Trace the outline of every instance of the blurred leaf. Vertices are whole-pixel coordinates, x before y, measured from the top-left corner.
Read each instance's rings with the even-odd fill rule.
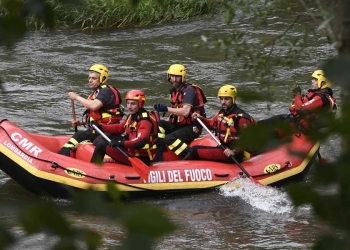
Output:
[[[341,250],[345,250],[349,249],[350,241],[349,243],[350,235],[346,235],[338,233],[341,237],[341,239],[340,239],[334,235],[325,234],[321,235],[313,248],[313,249],[318,250],[327,250],[334,249]]]
[[[9,15],[1,16],[0,14],[0,45],[5,45],[8,47],[12,46],[13,44],[22,38],[25,34],[27,30],[25,20],[21,19],[14,15]]]
[[[113,203],[108,199],[107,198],[105,193],[93,192],[81,194],[76,194],[73,198],[74,205],[77,211],[83,214],[87,214],[97,216],[101,216],[113,219],[119,218],[121,214],[117,211],[122,208],[118,207],[114,207],[113,209]],[[118,204],[120,204],[119,201]]]
[[[62,4],[73,5],[80,6],[86,3],[84,0],[54,0],[57,2]]]
[[[6,249],[6,247],[15,242],[15,239],[13,235],[2,226],[0,224],[0,249]]]
[[[21,214],[20,220],[25,229],[28,234],[34,234],[43,231],[51,232],[51,233],[63,236],[68,236],[72,234],[70,228],[70,224],[62,215],[57,209],[55,205],[51,200],[46,202],[38,205],[34,207],[28,209]]]
[[[288,192],[291,197],[292,198],[295,205],[298,206],[313,203],[315,203],[317,198],[316,199],[316,194],[315,192],[311,190],[309,186],[303,183],[299,183],[301,184],[290,184],[288,187]]]
[[[125,225],[129,232],[132,232],[136,234],[146,235],[152,238],[163,236],[168,233],[172,231],[176,228],[175,224],[170,221],[161,210],[153,206],[142,204],[130,204],[127,209],[123,213],[123,220],[125,221]]]
[[[98,249],[98,248],[102,243],[102,236],[95,232],[89,231],[85,233],[85,241],[88,247],[88,249]]]
[[[22,11],[28,15],[28,16],[33,15],[35,16],[44,22],[46,27],[50,29],[53,29],[55,25],[56,21],[55,20],[55,14],[52,6],[48,4],[45,0],[28,0],[24,3]]]
[[[349,69],[350,61],[350,55],[340,55],[326,61],[322,67],[324,71],[327,76],[335,85],[339,84],[340,85],[349,84],[350,80],[350,73]]]

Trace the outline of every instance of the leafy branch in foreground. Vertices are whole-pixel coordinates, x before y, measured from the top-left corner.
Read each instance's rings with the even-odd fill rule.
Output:
[[[272,102],[274,93],[271,86],[278,84],[276,80],[279,76],[276,74],[277,70],[285,67],[292,68],[299,63],[299,59],[305,56],[310,52],[306,49],[312,47],[310,43],[315,37],[321,35],[314,28],[314,23],[308,22],[311,18],[302,11],[303,6],[299,3],[283,1],[267,0],[263,1],[227,0],[223,0],[218,3],[221,7],[224,13],[224,21],[232,26],[232,31],[229,36],[222,38],[209,38],[202,36],[203,43],[197,45],[199,48],[204,47],[215,48],[223,51],[225,59],[229,58],[240,62],[247,71],[249,78],[260,83],[261,90],[266,90],[262,93],[270,99],[267,100]],[[280,22],[285,23],[289,23],[288,27],[276,32],[269,32],[262,35],[260,32],[263,26],[266,30],[275,30],[276,20],[277,17],[285,17]],[[238,24],[245,23],[248,27],[241,28]],[[302,25],[302,31],[299,30]],[[291,13],[296,16],[292,17]]]
[[[342,150],[340,155],[334,155],[335,161],[327,164],[315,164],[311,182],[307,183],[296,184],[289,187],[289,192],[296,206],[307,204],[311,205],[315,214],[326,224],[314,245],[314,249],[348,249],[350,242],[350,226],[348,222],[350,218],[350,161],[349,157],[350,149],[350,133],[348,127],[350,120],[350,74],[349,70],[350,60],[350,1],[346,0],[331,1],[325,0],[290,2],[282,0],[270,1],[221,0],[221,4],[225,14],[226,22],[233,26],[232,33],[229,37],[216,39],[212,39],[202,36],[204,43],[200,46],[215,47],[225,52],[225,58],[232,57],[239,62],[243,62],[244,68],[250,72],[251,79],[260,83],[262,88],[268,88],[276,79],[275,69],[295,66],[301,54],[305,54],[307,48],[312,48],[311,41],[324,35],[329,43],[336,46],[338,56],[331,58],[319,65],[314,66],[324,70],[328,78],[334,83],[334,87],[341,87],[341,117],[337,118],[325,117],[329,122],[327,131],[313,131],[311,135],[313,139],[322,141],[339,136],[342,140]],[[269,20],[273,20],[276,12],[285,17],[285,21],[290,23],[289,27],[277,34],[269,34],[259,37],[253,36],[257,27],[269,27]],[[264,131],[259,128],[252,128],[245,141],[246,146],[253,146],[248,143],[258,139],[257,134],[263,142],[268,140],[268,130]],[[249,23],[252,30],[241,32],[239,26],[234,23]],[[293,21],[290,13],[299,13]],[[251,100],[256,100],[255,94]],[[293,30],[298,26],[300,30]],[[268,89],[268,94],[272,92]],[[264,91],[263,96],[267,95]]]
[[[124,240],[119,248],[126,249],[151,249],[156,239],[165,235],[176,229],[175,224],[169,220],[161,210],[156,207],[145,204],[122,202],[120,198],[119,192],[112,183],[108,183],[108,199],[100,194],[93,192],[89,195],[85,194],[79,194],[75,196],[72,202],[73,210],[81,215],[91,216],[106,219],[114,224],[124,232]],[[16,240],[23,240],[28,236],[35,234],[42,233],[59,238],[57,239],[51,249],[80,249],[81,245],[85,245],[87,249],[97,249],[101,246],[103,237],[93,229],[88,228],[77,225],[73,225],[64,215],[58,205],[53,200],[45,200],[40,203],[32,207],[21,212],[19,216],[21,224],[26,234],[23,238],[17,239],[8,231],[4,227],[0,227],[0,247],[10,246],[16,243]]]

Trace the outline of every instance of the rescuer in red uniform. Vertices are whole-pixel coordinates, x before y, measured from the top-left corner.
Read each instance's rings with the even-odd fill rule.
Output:
[[[221,143],[226,149],[224,150],[220,147],[206,146],[198,145],[191,147],[190,152],[184,159],[185,160],[195,159],[196,160],[202,159],[207,160],[211,160],[223,162],[235,162],[230,158],[233,157],[240,162],[243,160],[244,150],[236,147],[236,142],[239,138],[242,130],[257,122],[246,112],[236,105],[237,91],[236,86],[230,85],[225,85],[219,89],[218,96],[222,107],[214,117],[210,118],[206,118],[196,113],[192,115],[192,119],[201,119],[206,126],[211,130],[214,130]]]
[[[292,125],[291,131],[304,133],[307,134],[310,129],[319,129],[327,126],[327,117],[323,114],[330,113],[335,114],[337,110],[337,105],[336,100],[333,96],[333,92],[331,88],[332,84],[326,77],[322,70],[315,70],[312,75],[312,89],[309,89],[306,95],[301,95],[301,89],[299,86],[295,86],[292,90],[294,100],[289,109],[290,113],[288,114],[277,115],[267,119],[258,121],[258,125],[268,125],[278,122],[287,122]],[[285,132],[278,128],[273,131],[273,138],[280,138],[285,136]]]
[[[110,134],[112,139],[110,145],[104,148],[98,147],[96,146],[94,153],[95,158],[92,159],[92,162],[100,163],[105,153],[115,160],[126,165],[130,165],[129,161],[116,147],[124,148],[129,156],[138,158],[148,165],[153,159],[157,149],[158,131],[157,117],[153,112],[149,112],[144,109],[144,106],[146,101],[146,97],[143,91],[139,90],[132,90],[127,93],[125,98],[127,110],[129,114],[124,121],[118,124],[103,124],[98,126],[102,129],[101,130]],[[123,139],[113,139],[114,135],[118,136],[121,135]]]

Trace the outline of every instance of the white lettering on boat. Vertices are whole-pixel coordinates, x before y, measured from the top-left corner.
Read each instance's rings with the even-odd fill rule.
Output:
[[[18,146],[19,145],[27,151],[32,154],[36,157],[43,151],[42,149],[35,145],[26,138],[22,136],[22,134],[15,132],[11,134],[11,138],[14,142],[18,142]]]
[[[165,175],[165,171],[150,171],[149,173],[148,182],[151,183],[165,183],[166,181]]]
[[[168,175],[168,182],[183,182],[183,178],[182,180],[180,170],[173,170],[169,171],[169,170],[167,171]]]
[[[5,140],[3,143],[3,145],[7,147],[9,149],[15,153],[24,160],[30,163],[31,164],[33,164],[33,159],[29,156],[23,152],[18,148],[10,142],[9,142]]]
[[[185,174],[185,177],[186,181],[189,181],[189,178],[191,182],[195,181],[208,181],[212,180],[212,175],[210,169],[192,169],[190,170],[184,170]]]
[[[184,170],[169,170],[155,171],[151,171],[149,172],[148,183],[163,183],[184,182],[190,182],[211,181],[212,179],[212,173],[210,169],[186,169]]]

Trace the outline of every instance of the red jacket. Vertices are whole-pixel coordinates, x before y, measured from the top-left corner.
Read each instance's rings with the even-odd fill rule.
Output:
[[[229,111],[221,110],[211,119],[205,118],[203,119],[203,123],[211,130],[215,130],[221,142],[228,143],[233,141],[239,138],[241,130],[245,128],[250,125],[255,123],[255,120],[251,116],[241,109],[235,104]]]
[[[296,94],[294,97],[294,101],[289,109],[293,116],[300,119],[300,123],[306,128],[309,129],[314,121],[310,122],[311,119],[317,119],[316,112],[314,111],[318,110],[324,112],[331,112],[335,114],[337,110],[337,105],[336,100],[333,96],[333,91],[329,88],[324,89],[310,90],[306,96],[302,97],[301,94]]]
[[[156,148],[156,142],[158,138],[158,129],[157,122],[154,116],[143,109],[142,111],[136,114],[128,116],[122,123],[116,124],[106,124],[102,125],[102,130],[107,133],[116,134],[121,134],[125,133],[127,138],[124,142],[124,147],[128,149],[128,154],[131,156],[149,156],[152,161]]]

